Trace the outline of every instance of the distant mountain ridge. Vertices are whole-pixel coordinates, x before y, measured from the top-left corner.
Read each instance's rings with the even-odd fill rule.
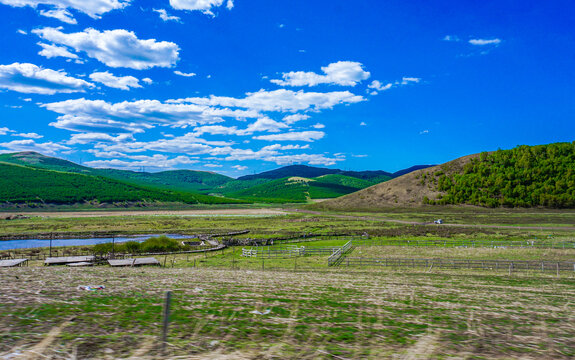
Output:
[[[172,170],[153,173],[124,170],[91,168],[62,159],[47,156],[34,152],[19,152],[21,153],[0,154],[0,162],[41,170],[84,175],[112,180],[143,188],[149,191],[165,191],[197,194],[198,196],[213,195],[219,197],[219,201],[208,198],[201,198],[209,202],[219,202],[226,198],[254,202],[303,202],[315,199],[332,198],[351,193],[390,179],[397,174],[383,171],[347,171],[302,165],[292,165],[257,174],[244,176],[236,179],[212,172],[189,170]],[[0,176],[9,176],[15,172],[3,167]],[[85,198],[80,188],[75,198]],[[52,176],[55,181],[65,179],[61,176]],[[50,178],[44,173],[42,179]],[[80,183],[89,183],[84,178]],[[427,166],[417,166],[411,168],[419,168]],[[134,194],[138,191],[129,190]],[[399,172],[410,171],[406,169]]]

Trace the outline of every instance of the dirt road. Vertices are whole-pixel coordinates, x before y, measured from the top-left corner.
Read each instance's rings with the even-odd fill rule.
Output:
[[[266,215],[286,215],[285,211],[278,209],[216,209],[212,210],[164,210],[136,211],[132,210],[122,211],[86,211],[64,212],[50,211],[52,212],[17,212],[0,212],[0,218],[10,215],[21,214],[28,216],[36,216],[58,218],[98,217],[125,216],[193,216],[228,215],[243,216]]]

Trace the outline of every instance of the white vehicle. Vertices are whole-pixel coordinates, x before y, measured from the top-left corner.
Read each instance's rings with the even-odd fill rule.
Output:
[[[435,220],[434,223],[437,224],[443,224],[443,220],[441,219],[437,219],[439,220]]]

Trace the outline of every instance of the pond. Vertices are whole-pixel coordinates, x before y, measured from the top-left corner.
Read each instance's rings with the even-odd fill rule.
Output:
[[[188,239],[194,237],[189,235],[171,234],[150,234],[146,235],[142,235],[102,238],[63,239],[56,239],[52,240],[52,247],[77,246],[92,245],[104,243],[110,243],[113,241],[117,243],[128,241],[136,241],[141,242],[146,240],[151,237],[165,235],[174,239]],[[14,240],[0,241],[0,251],[5,250],[50,247],[50,239],[28,239],[26,240]]]

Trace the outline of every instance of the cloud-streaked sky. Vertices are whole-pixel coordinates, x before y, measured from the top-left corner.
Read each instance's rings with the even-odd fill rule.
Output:
[[[139,170],[189,169],[215,171],[233,176],[268,170],[282,165],[303,164],[358,170],[371,169],[394,171],[417,164],[441,163],[470,153],[575,139],[575,31],[575,5],[570,1],[447,1],[241,0],[0,0],[0,152],[36,151],[92,166]]]

